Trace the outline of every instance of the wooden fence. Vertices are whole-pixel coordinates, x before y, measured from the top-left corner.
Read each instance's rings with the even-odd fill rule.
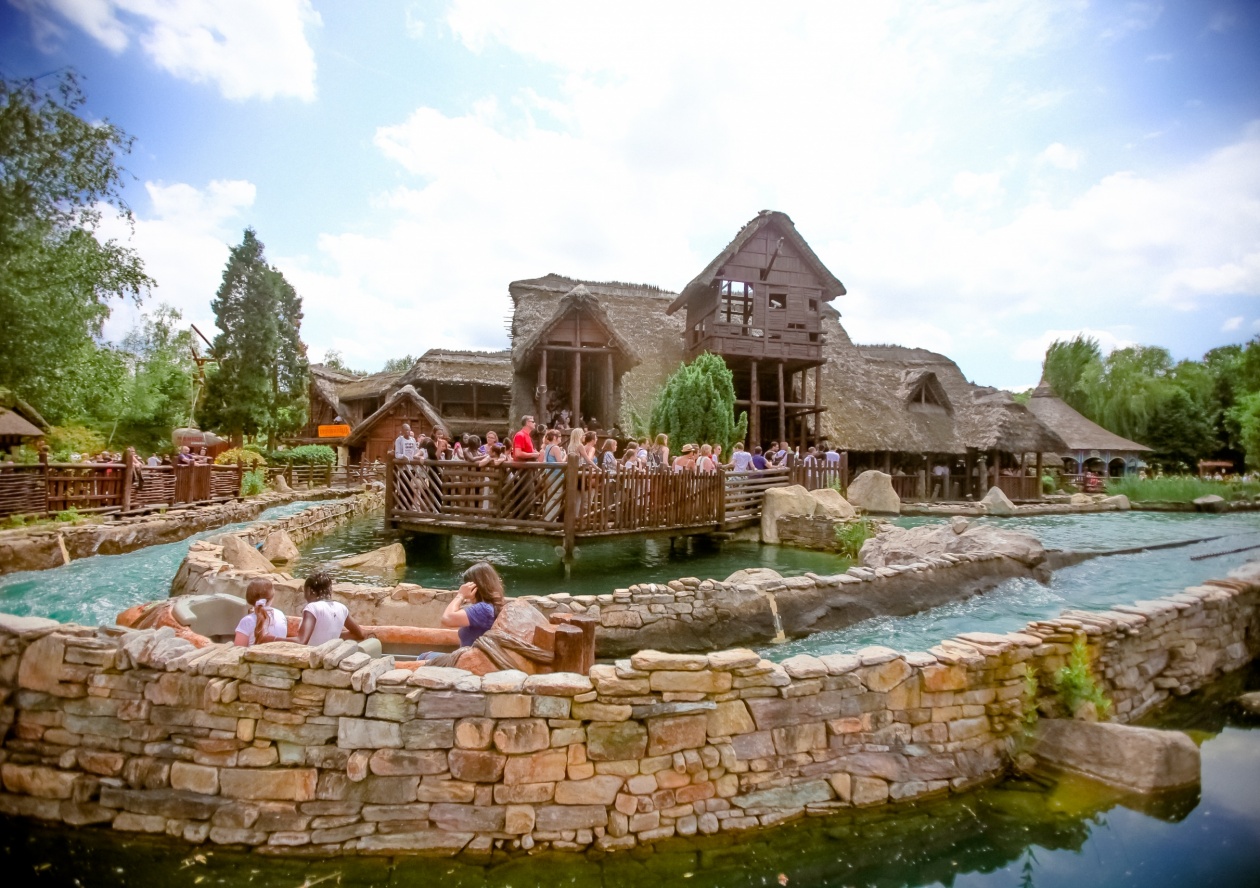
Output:
[[[1040,478],[1033,476],[999,476],[997,485],[1009,499],[1016,501],[1041,499],[1041,489]]]

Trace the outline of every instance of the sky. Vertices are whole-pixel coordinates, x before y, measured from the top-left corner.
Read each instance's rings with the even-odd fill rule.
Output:
[[[9,78],[39,77],[69,66],[83,75],[87,115],[115,122],[135,138],[125,195],[134,222],[109,219],[102,232],[135,248],[157,285],[140,308],[116,302],[105,336],[120,339],[143,312],[165,301],[212,337],[214,298],[230,248],[250,225],[304,301],[303,336],[315,361],[331,349],[363,371],[432,348],[507,348],[510,281],[554,273],[579,279],[630,281],[680,291],[762,208],[784,211],[849,293],[833,302],[854,341],[922,347],[947,354],[977,383],[1019,389],[1036,384],[1047,344],[1083,332],[1108,349],[1137,343],[1164,346],[1179,360],[1260,334],[1260,5],[1250,2],[1114,2],[983,0],[904,2],[588,2],[232,0],[0,0],[0,73]]]

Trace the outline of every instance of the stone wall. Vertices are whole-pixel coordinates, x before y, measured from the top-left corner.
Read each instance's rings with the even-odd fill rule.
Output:
[[[745,649],[690,656],[644,651],[581,675],[500,672],[481,677],[449,668],[400,669],[390,657],[371,659],[346,641],[313,648],[282,642],[246,649],[219,644],[198,650],[166,629],[138,631],[76,627],[34,618],[0,617],[1,812],[78,825],[98,824],[126,832],[162,833],[188,841],[254,846],[268,853],[454,853],[536,848],[617,850],[676,835],[734,833],[813,814],[959,791],[998,777],[1007,766],[1026,706],[1025,673],[1047,677],[1065,661],[1076,638],[1086,640],[1119,720],[1131,719],[1172,694],[1185,692],[1249,661],[1260,638],[1260,563],[1168,598],[1096,614],[1072,613],[1005,635],[968,633],[920,653],[870,647],[851,655],[797,656],[776,665]]]
[[[638,584],[599,595],[522,596],[547,614],[558,612],[584,613],[597,618],[597,655],[613,658],[647,648],[676,652],[715,650],[736,645],[771,642],[783,632],[790,637],[844,627],[876,615],[903,615],[976,594],[1014,576],[1033,576],[1032,570],[1010,558],[986,553],[949,553],[910,564],[873,569],[853,567],[843,574],[782,577],[770,570],[741,571],[725,581],[687,577],[663,583]],[[389,587],[337,582],[333,596],[347,605],[354,620],[369,625],[438,626],[441,613],[454,592],[404,583]],[[222,547],[210,539],[193,543],[172,584],[171,595],[223,592],[243,597],[249,581],[259,574],[233,568],[221,559]],[[269,575],[276,587],[275,606],[286,614],[299,614],[304,606],[301,580],[279,571]]]

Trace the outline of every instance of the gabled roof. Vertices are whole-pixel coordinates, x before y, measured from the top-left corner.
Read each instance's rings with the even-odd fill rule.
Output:
[[[351,380],[337,385],[337,393],[339,398],[344,401],[352,401],[370,397],[377,397],[387,394],[399,384],[404,371],[384,371],[362,377],[352,377]]]
[[[510,350],[488,352],[429,349],[403,375],[400,382],[406,385],[422,382],[471,383],[507,387],[511,385],[512,369]]]
[[[943,386],[934,371],[922,368],[909,368],[902,371],[898,394],[903,403],[910,404],[916,403],[920,391],[926,390],[931,402],[943,408],[947,411],[952,411],[953,406]]]
[[[1034,391],[1027,406],[1044,424],[1054,430],[1065,443],[1067,449],[1058,451],[1064,454],[1077,451],[1130,452],[1150,452],[1151,448],[1113,433],[1091,421],[1055,395],[1048,383],[1042,381]]]
[[[357,425],[344,442],[347,447],[361,443],[371,429],[394,410],[400,402],[407,402],[415,406],[425,419],[426,424],[446,429],[446,424],[436,410],[411,385],[405,385],[388,397],[381,407]]]
[[[518,346],[514,343],[514,349],[522,362],[529,360],[544,343],[550,332],[572,312],[584,312],[594,318],[608,334],[610,347],[620,351],[628,365],[636,365],[641,361],[637,351],[620,332],[597,297],[583,284],[576,284],[560,299],[550,317],[534,329],[530,335]]]
[[[311,386],[320,399],[324,401],[336,414],[344,419],[348,419],[350,411],[338,396],[337,384],[353,381],[356,377],[329,368],[322,364],[312,364],[309,369]]]
[[[846,293],[844,286],[827,268],[796,229],[792,221],[785,213],[769,210],[764,210],[743,226],[732,241],[718,254],[700,274],[689,283],[667,309],[667,314],[672,314],[685,306],[693,299],[708,290],[720,276],[726,264],[756,235],[771,225],[790,243],[814,272],[822,286],[822,300],[826,302]]]
[[[0,387],[0,409],[9,411],[20,417],[37,430],[33,433],[23,432],[0,432],[0,434],[37,435],[46,434],[50,429],[49,425],[39,412],[9,389]]]

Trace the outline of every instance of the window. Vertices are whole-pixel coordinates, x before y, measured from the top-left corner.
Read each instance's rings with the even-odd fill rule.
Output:
[[[754,289],[752,284],[738,281],[723,281],[720,285],[718,315],[719,320],[729,323],[745,326],[751,323],[753,315],[753,305]],[[743,335],[748,335],[746,329]]]
[[[769,296],[769,308],[772,310],[785,310],[787,307],[787,294],[783,293],[771,293]]]
[[[818,313],[818,299],[808,299],[808,310],[812,313]]]

